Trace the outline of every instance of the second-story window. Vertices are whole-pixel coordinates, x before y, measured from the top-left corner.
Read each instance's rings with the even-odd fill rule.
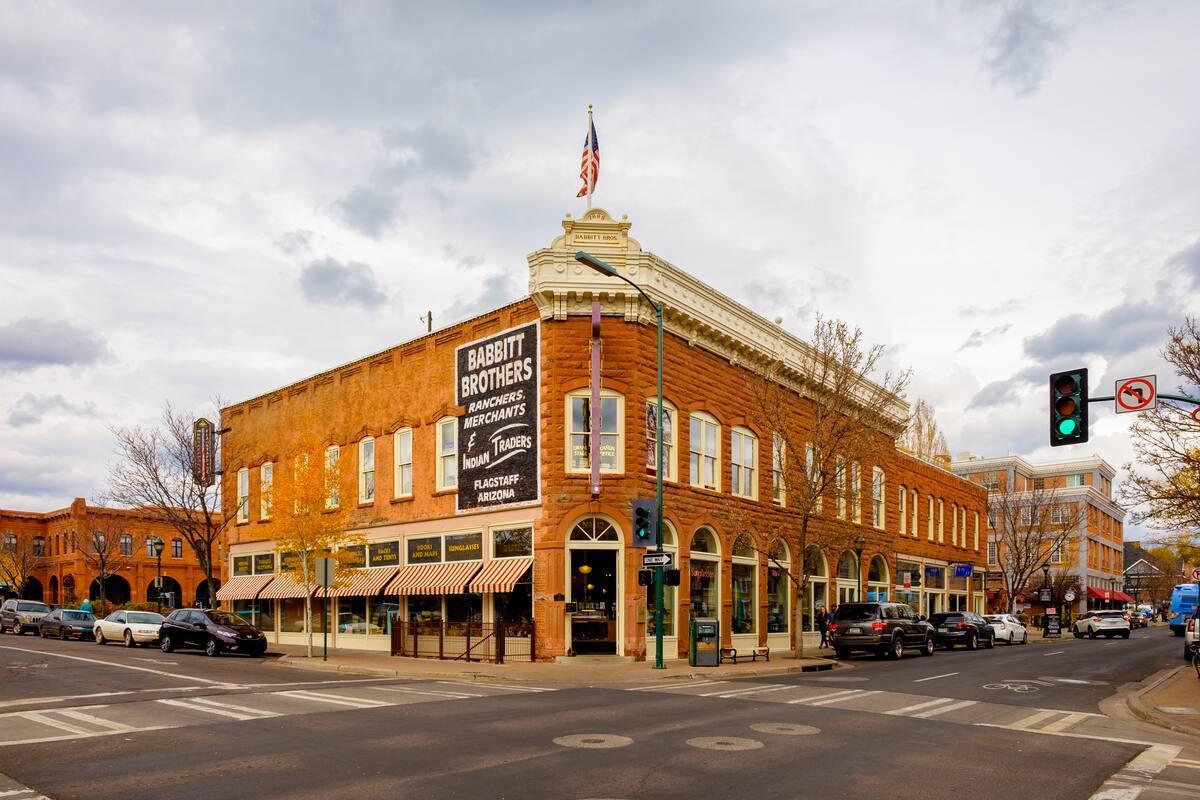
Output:
[[[173,538],[171,544],[171,552],[172,558],[182,559],[183,555],[183,540],[180,538]]]
[[[118,542],[120,555],[125,556],[132,556],[133,552],[133,540],[131,535],[127,533],[122,533],[119,538]]]
[[[919,537],[919,494],[918,490],[914,488],[911,494],[911,512],[912,516],[911,523],[911,534],[915,537]]]
[[[340,473],[339,469],[340,449],[337,445],[330,445],[325,452],[325,508],[330,509],[338,507],[340,503]]]
[[[928,541],[934,541],[935,537],[935,500],[933,496],[929,494],[928,498],[927,521],[927,537]]]
[[[992,565],[997,564],[997,541],[989,541],[987,544],[987,564]]]
[[[237,475],[237,522],[241,523],[248,522],[249,516],[249,471],[246,467],[238,470]]]
[[[786,494],[784,468],[786,455],[784,451],[784,439],[778,434],[773,434],[772,441],[772,502],[777,505],[786,506]],[[812,445],[809,445],[806,455],[806,468],[811,472],[814,466],[814,455]]]
[[[375,495],[375,441],[373,437],[367,437],[359,442],[359,468],[358,491],[360,503],[369,503],[374,501]]]
[[[951,511],[952,545],[957,546],[958,544],[958,508],[956,504],[952,504]]]
[[[835,480],[836,508],[837,516],[841,519],[846,519],[846,513],[847,509],[845,491],[845,483],[847,475],[845,467],[845,462],[843,457],[839,455],[835,459]]]
[[[438,491],[455,489],[458,485],[457,470],[457,418],[449,417],[438,421],[436,429],[436,448],[437,452],[436,475],[436,487]]]
[[[393,449],[395,466],[394,487],[394,497],[412,497],[412,428],[403,428],[396,431],[393,435]]]
[[[734,495],[753,499],[757,497],[757,439],[748,429],[734,428],[731,432],[731,459],[732,463],[731,490]]]
[[[592,407],[590,392],[585,390],[567,395],[567,471],[575,473],[588,473],[591,469]],[[601,473],[623,473],[623,396],[610,390],[602,390],[599,405],[599,465]]]
[[[45,538],[40,536],[33,539],[33,555],[36,557],[41,557],[45,555]]]
[[[974,544],[973,549],[978,552],[979,549],[979,542],[980,538],[979,533],[979,511],[974,511],[974,523],[973,540]]]
[[[663,445],[665,469],[663,476],[664,480],[677,480],[676,463],[676,410],[664,400],[663,407]],[[656,470],[657,448],[657,439],[656,432],[658,420],[657,397],[647,401],[646,412],[646,421],[647,473],[654,475]]]
[[[937,540],[939,544],[944,543],[944,538],[945,518],[944,501],[939,498],[937,502]]]
[[[720,425],[708,414],[697,413],[690,416],[690,485],[720,491],[720,452],[721,438]]]
[[[147,557],[154,558],[156,554],[154,549],[155,537],[151,536],[147,536],[144,541],[145,547],[145,553]]]
[[[850,465],[850,497],[852,517],[853,522],[861,524],[862,520],[862,508],[861,495],[862,491],[861,480],[861,468],[859,462],[853,461]]]
[[[1083,473],[1078,473],[1076,474],[1071,474],[1066,476],[1066,486],[1069,488],[1081,487],[1085,485],[1085,477]]]
[[[273,462],[264,462],[260,467],[260,519],[266,520],[271,518],[273,506]]]
[[[872,523],[875,528],[881,529],[885,528],[885,473],[880,467],[874,467],[872,475]]]
[[[904,535],[907,531],[907,503],[908,491],[906,487],[901,485],[898,491],[898,508],[899,534]]]

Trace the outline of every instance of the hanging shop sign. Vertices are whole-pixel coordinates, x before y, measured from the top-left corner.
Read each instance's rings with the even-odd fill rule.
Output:
[[[200,487],[211,487],[215,482],[215,428],[212,422],[204,418],[198,418],[193,425],[192,460],[192,474],[194,482]]]
[[[417,538],[407,539],[407,564],[436,563],[442,560],[441,536],[434,537]]]
[[[449,535],[445,536],[445,560],[449,562],[454,561],[482,560],[482,532],[474,533]]]
[[[388,541],[386,542],[372,542],[368,546],[369,563],[371,567],[390,566],[397,566],[400,562],[399,541]]]
[[[954,564],[954,578],[968,578],[973,576],[973,564]]]
[[[457,510],[462,511],[537,502],[539,498],[538,420],[539,342],[539,325],[531,323],[459,347],[456,351],[456,400],[466,411],[458,420],[458,477]]]

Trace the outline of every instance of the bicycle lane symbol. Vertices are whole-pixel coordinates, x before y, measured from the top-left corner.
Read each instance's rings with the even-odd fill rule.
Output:
[[[981,687],[987,690],[1006,690],[1021,694],[1034,693],[1039,691],[1043,687],[1049,687],[1055,685],[1051,683],[1037,680],[1019,680],[1007,679],[1000,682],[985,684]]]

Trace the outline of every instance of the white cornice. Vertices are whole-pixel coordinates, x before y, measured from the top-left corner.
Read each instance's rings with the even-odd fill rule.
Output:
[[[623,315],[626,320],[652,325],[655,313],[633,288],[622,282],[602,275],[574,261],[576,251],[585,250],[613,266],[664,306],[664,329],[686,340],[692,346],[701,346],[735,363],[778,363],[801,384],[813,378],[807,365],[814,355],[809,344],[670,263],[646,251],[628,233],[631,225],[624,216],[619,222],[602,209],[590,209],[581,219],[565,218],[562,223],[564,232],[547,247],[529,254],[529,290],[544,319],[562,320],[572,315],[589,315],[593,298],[601,301],[602,314]],[[899,432],[907,420],[908,405],[897,398],[890,403],[890,420]],[[877,384],[863,385],[864,393],[883,390]]]
[[[1106,460],[1099,456],[1094,456],[1077,459],[1039,464],[1035,464],[1020,456],[1004,456],[1002,457],[978,458],[966,460],[957,460],[952,463],[951,469],[956,472],[976,473],[982,471],[995,471],[999,469],[1016,468],[1022,474],[1030,476],[1043,476],[1099,469],[1102,475],[1111,480],[1115,477],[1116,471]]]

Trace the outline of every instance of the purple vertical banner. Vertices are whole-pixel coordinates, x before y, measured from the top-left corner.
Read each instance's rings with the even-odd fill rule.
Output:
[[[589,449],[591,472],[591,496],[596,499],[600,494],[600,435],[601,421],[600,408],[601,404],[600,395],[601,338],[600,327],[600,301],[593,298],[591,311],[592,333],[591,344],[590,405],[589,434]]]

